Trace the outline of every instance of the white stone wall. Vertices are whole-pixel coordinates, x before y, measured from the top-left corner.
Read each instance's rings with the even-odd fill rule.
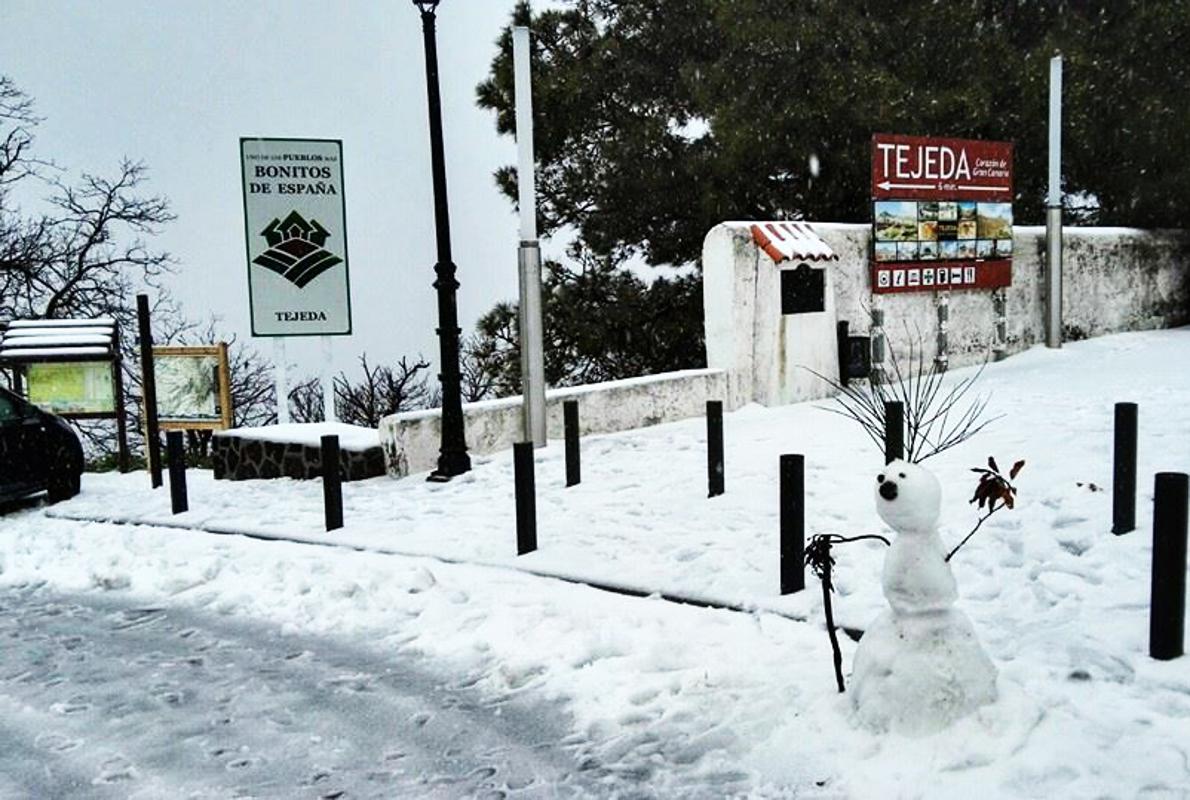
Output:
[[[832,390],[824,381],[806,381],[808,369],[837,377],[835,322],[847,319],[852,335],[868,333],[871,308],[882,309],[887,342],[904,367],[909,345],[921,343],[927,365],[937,356],[938,292],[872,295],[869,276],[870,224],[813,223],[812,228],[841,258],[827,263],[827,311],[822,314],[780,316],[777,267],[752,240],[749,222],[728,222],[715,227],[705,238],[703,256],[708,366],[727,371],[731,408],[753,401],[768,405],[825,396]],[[1184,232],[1107,228],[1065,228],[1064,233],[1064,265],[1063,320],[1067,340],[1116,332],[1190,324],[1190,239]],[[1013,284],[1005,290],[1008,355],[1044,341],[1044,228],[1018,226],[1014,232]],[[992,293],[988,290],[951,290],[946,293],[949,302],[948,359],[952,368],[989,359],[996,335]]]
[[[779,268],[753,241],[749,221],[716,225],[704,241],[703,274],[708,368],[547,391],[549,437],[562,437],[562,401],[579,399],[582,433],[612,432],[704,415],[706,400],[721,399],[729,411],[750,402],[774,405],[827,396],[831,388],[810,371],[838,377],[835,322],[848,319],[852,334],[866,335],[872,307],[884,310],[887,340],[904,364],[909,343],[922,342],[927,365],[936,356],[937,300],[934,292],[874,296],[869,289],[870,224],[814,223],[812,228],[840,256],[839,260],[810,266],[826,270],[824,312],[781,316]],[[1066,228],[1063,309],[1068,339],[1190,323],[1190,240],[1183,232],[1116,229]],[[1012,286],[1007,289],[1007,353],[1018,352],[1044,340],[1044,228],[1016,227]],[[380,435],[389,474],[397,477],[434,468],[440,445],[440,409],[393,415],[381,421]],[[991,291],[983,290],[949,291],[949,365],[978,363],[989,357],[996,331]],[[472,453],[484,454],[504,449],[523,438],[519,396],[464,405],[467,444]]]
[[[727,386],[726,374],[722,370],[704,369],[683,371],[582,386],[548,390],[546,395],[549,438],[560,439],[563,435],[563,402],[571,399],[579,401],[580,433],[584,435],[620,431],[705,415],[706,400],[726,400]],[[381,421],[380,434],[388,473],[395,478],[436,467],[441,441],[441,409],[429,409],[388,416]],[[520,395],[463,405],[468,450],[474,454],[485,454],[508,448],[515,442],[524,440]]]
[[[1126,331],[1169,327],[1190,323],[1190,237],[1179,231],[1149,231],[1119,228],[1066,228],[1063,232],[1063,315],[1064,339],[1073,340]],[[1015,227],[1012,285],[1006,289],[1007,354],[1018,352],[1045,341],[1045,232],[1042,226]],[[991,290],[958,290],[949,292],[950,311],[948,359],[951,367],[979,363],[988,357],[994,342],[995,324]],[[931,293],[875,296],[885,315],[885,332],[900,358],[907,355],[907,346],[920,328],[926,349],[927,362],[935,356],[935,333],[937,329],[936,301]],[[849,319],[853,333],[865,333],[872,296],[866,291],[870,226],[816,226],[831,245],[831,227],[848,239],[848,246],[863,253],[863,258],[842,258],[838,268],[862,282],[860,290],[839,300],[840,319]]]

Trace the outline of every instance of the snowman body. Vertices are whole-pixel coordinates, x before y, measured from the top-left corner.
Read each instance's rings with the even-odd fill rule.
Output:
[[[877,478],[876,501],[879,515],[897,533],[886,556],[881,585],[890,608],[869,626],[858,644],[853,666],[851,700],[859,721],[878,731],[892,730],[911,735],[922,735],[937,731],[996,697],[996,669],[980,645],[967,615],[954,607],[958,591],[937,529],[941,492],[937,479],[923,467],[896,460]]]

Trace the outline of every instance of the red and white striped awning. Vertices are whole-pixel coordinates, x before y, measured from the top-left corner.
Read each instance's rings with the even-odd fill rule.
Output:
[[[800,222],[758,222],[751,225],[754,241],[778,264],[784,261],[817,261],[838,260],[838,255],[813,231],[808,223]]]

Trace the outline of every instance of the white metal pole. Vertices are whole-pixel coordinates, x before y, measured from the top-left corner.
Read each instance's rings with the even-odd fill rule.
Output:
[[[1047,206],[1061,206],[1062,199],[1060,182],[1061,178],[1061,106],[1062,84],[1062,56],[1052,57],[1050,64],[1049,123],[1049,160]]]
[[[334,378],[332,337],[325,335],[320,337],[321,341],[322,355],[320,373],[320,384],[322,388],[323,400],[324,422],[337,422],[335,410]]]
[[[534,159],[530,59],[530,30],[526,27],[515,27],[513,31],[514,59],[516,134],[518,153],[518,198],[520,225],[520,236],[522,241],[533,241],[537,239],[536,220],[535,163]]]
[[[535,170],[530,69],[530,33],[528,27],[515,27],[513,33],[516,122],[518,153],[518,196],[520,215],[520,246],[518,254],[520,293],[519,321],[524,430],[525,440],[533,442],[535,447],[544,447],[547,442],[547,426],[545,400],[540,254],[536,226]]]
[[[1062,83],[1062,56],[1054,56],[1050,63],[1049,125],[1049,180],[1046,215],[1046,297],[1046,342],[1048,347],[1060,349],[1062,342],[1062,202],[1061,179],[1061,105]]]
[[[275,369],[276,401],[277,418],[278,424],[288,424],[290,420],[288,406],[287,359],[286,354],[285,337],[276,335],[273,339],[273,353]]]

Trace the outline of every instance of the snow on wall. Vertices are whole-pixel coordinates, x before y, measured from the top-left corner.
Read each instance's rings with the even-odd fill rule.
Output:
[[[727,385],[725,372],[714,369],[675,372],[596,384],[547,390],[546,394],[548,437],[563,437],[563,401],[578,400],[581,434],[609,433],[704,415],[706,400],[725,400]],[[432,469],[436,465],[441,443],[441,409],[429,409],[392,415],[382,419],[379,432],[389,476],[399,477]],[[513,442],[524,440],[520,395],[463,405],[466,440],[470,454],[485,454],[509,448]]]
[[[825,382],[793,385],[805,380],[806,368],[836,376],[834,335],[776,336],[772,284],[775,267],[752,241],[749,222],[728,222],[715,227],[705,238],[703,257],[708,366],[728,370],[731,409],[753,401],[768,405],[824,396],[832,391]],[[1148,231],[1124,228],[1070,228],[1064,228],[1063,317],[1065,339],[1074,340],[1118,332],[1164,328],[1190,323],[1190,236],[1180,231]],[[868,333],[871,308],[883,309],[885,337],[904,366],[910,343],[922,343],[927,365],[937,356],[938,294],[929,292],[873,295],[869,288],[870,224],[814,223],[812,228],[840,258],[828,265],[827,318],[833,298],[835,316],[828,321],[848,320],[852,335]],[[1017,226],[1014,231],[1013,281],[1005,291],[1008,355],[1045,341],[1044,227]],[[988,290],[949,291],[948,356],[951,368],[980,362],[989,357],[996,334],[992,292]]]
[[[922,341],[927,365],[935,356],[938,323],[935,294],[929,292],[874,296],[869,289],[870,224],[813,223],[812,228],[840,258],[814,267],[826,269],[824,312],[781,316],[778,267],[754,242],[750,222],[730,222],[714,227],[704,242],[703,269],[707,368],[547,391],[549,437],[562,437],[562,401],[579,398],[582,433],[612,432],[703,415],[707,399],[723,399],[728,410],[753,402],[777,405],[828,396],[832,389],[810,370],[837,378],[836,321],[849,320],[852,335],[866,335],[871,308],[884,310],[886,337],[900,360],[908,358],[907,344]],[[1126,229],[1065,228],[1063,309],[1067,339],[1078,339],[1125,331],[1153,329],[1190,323],[1190,238],[1181,232]],[[1044,340],[1044,227],[1016,227],[1012,286],[1007,289],[1007,353],[1016,353]],[[389,474],[397,477],[434,468],[440,445],[440,409],[391,415],[381,422],[380,435]],[[949,291],[949,366],[977,363],[989,356],[996,331],[991,290]],[[464,405],[467,444],[473,455],[494,452],[523,439],[519,396]]]

